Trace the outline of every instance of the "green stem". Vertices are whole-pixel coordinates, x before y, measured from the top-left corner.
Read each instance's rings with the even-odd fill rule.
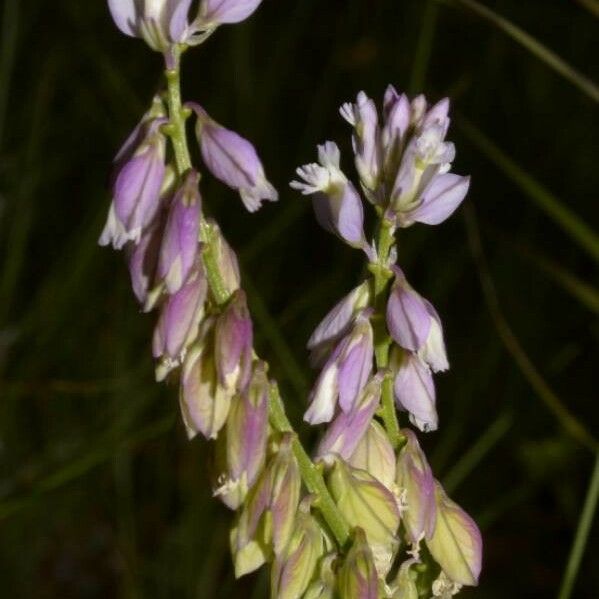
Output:
[[[279,432],[290,432],[294,434],[293,451],[298,463],[302,479],[309,492],[317,496],[315,503],[341,548],[345,545],[349,537],[349,527],[336,505],[327,488],[319,468],[314,464],[301,444],[288,419],[277,387],[274,384],[269,404],[271,425]],[[185,122],[188,115],[182,105],[180,87],[180,66],[181,48],[176,48],[173,57],[173,67],[165,72],[168,89],[168,104],[170,121],[166,130],[172,142],[178,174],[181,176],[192,167],[185,129]],[[216,302],[220,307],[227,302],[230,296],[219,269],[217,251],[215,247],[212,229],[205,219],[201,219],[200,236],[204,246],[202,255],[207,279]]]
[[[381,371],[389,366],[389,351],[391,340],[385,325],[385,314],[388,284],[392,274],[385,266],[394,241],[393,224],[383,218],[380,227],[377,241],[378,263],[371,266],[373,277],[374,305],[376,313],[375,331],[375,356],[377,368]],[[397,450],[403,442],[393,398],[393,383],[391,377],[388,373],[383,381],[381,399],[381,413],[387,434],[393,447]]]

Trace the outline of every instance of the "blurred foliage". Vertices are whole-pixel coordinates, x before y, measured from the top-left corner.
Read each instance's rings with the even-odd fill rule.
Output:
[[[453,496],[480,521],[485,537],[485,564],[480,588],[463,595],[490,598],[555,596],[565,569],[594,461],[568,417],[588,436],[597,431],[597,239],[592,227],[597,213],[597,109],[592,80],[599,80],[599,40],[594,0],[457,1],[414,0],[266,0],[253,18],[239,27],[223,27],[205,46],[185,57],[185,98],[199,100],[215,117],[255,141],[282,199],[254,216],[246,214],[233,194],[206,180],[204,200],[240,253],[257,325],[259,348],[281,381],[293,419],[298,422],[313,375],[306,366],[305,340],[322,315],[358,279],[362,259],[316,226],[307,202],[287,188],[295,166],[313,159],[315,143],[332,138],[349,148],[349,132],[336,110],[360,89],[380,98],[387,83],[437,99],[451,94],[455,112],[456,170],[474,177],[467,208],[439,228],[416,227],[401,234],[400,259],[415,286],[434,302],[444,318],[452,370],[438,379],[441,428],[424,441],[438,476],[448,482]],[[179,419],[175,387],[154,384],[149,346],[153,316],[139,315],[120,256],[96,245],[109,201],[107,184],[112,154],[149,101],[159,82],[161,62],[139,42],[121,36],[111,22],[104,1],[44,3],[34,0],[5,0],[2,15],[0,88],[0,592],[7,597],[257,597],[266,597],[265,574],[235,582],[226,545],[230,514],[211,497],[208,447],[200,439],[188,445]],[[588,546],[573,596],[595,598],[599,575]],[[492,10],[542,46],[529,46],[475,4]]]

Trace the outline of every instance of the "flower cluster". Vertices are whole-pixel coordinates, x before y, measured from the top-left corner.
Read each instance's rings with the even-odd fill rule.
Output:
[[[432,373],[448,369],[441,322],[433,306],[411,287],[397,262],[394,233],[417,222],[438,225],[456,209],[468,191],[469,179],[450,173],[455,147],[444,139],[449,125],[447,100],[429,108],[423,96],[410,101],[390,87],[385,96],[381,123],[374,102],[361,93],[355,104],[345,104],[340,112],[353,128],[353,147],[360,184],[356,187],[340,168],[340,152],[332,141],[319,147],[319,163],[301,167],[292,187],[312,196],[318,223],[351,246],[366,252],[371,275],[339,302],[318,326],[308,342],[311,363],[320,370],[304,419],[313,424],[330,423],[311,461],[287,419],[277,386],[253,346],[253,325],[240,278],[237,257],[214,220],[209,218],[200,191],[200,171],[193,167],[187,143],[186,120],[193,117],[203,167],[222,183],[235,190],[250,213],[278,197],[251,142],[219,124],[198,103],[181,104],[179,79],[180,57],[189,47],[201,44],[220,24],[240,22],[253,13],[262,0],[109,0],[109,8],[118,27],[127,35],[139,37],[164,55],[166,90],[160,91],[115,158],[112,201],[99,244],[125,250],[133,291],[144,312],[158,311],[152,344],[157,380],[178,381],[182,419],[190,438],[200,435],[214,442],[214,495],[237,514],[229,537],[237,577],[271,563],[271,597],[294,599],[346,597],[362,599],[418,597],[423,591],[423,572],[431,567],[436,579],[428,588],[435,596],[450,597],[463,585],[476,585],[481,565],[481,538],[475,523],[446,494],[433,475],[413,429],[399,429],[394,401],[420,431],[436,430],[438,422]],[[379,232],[370,245],[364,232],[364,206],[359,189],[377,211]],[[425,541],[428,552],[421,557],[420,544]]]
[[[372,275],[343,298],[320,323],[308,341],[312,364],[321,370],[310,395],[305,420],[312,424],[330,423],[318,446],[316,457],[328,467],[331,491],[348,523],[364,532],[355,536],[355,559],[360,562],[344,596],[376,597],[383,593],[393,597],[416,597],[422,540],[441,570],[432,591],[439,596],[453,595],[463,585],[476,585],[480,571],[482,550],[481,535],[471,518],[448,498],[433,474],[413,429],[398,429],[393,400],[399,410],[407,412],[411,423],[422,432],[437,430],[438,424],[433,373],[449,369],[441,321],[433,305],[412,288],[397,261],[394,239],[397,230],[417,223],[440,224],[454,212],[466,195],[470,179],[450,172],[455,153],[454,145],[445,139],[450,123],[447,98],[430,107],[423,95],[411,100],[390,86],[385,93],[381,118],[374,101],[361,92],[355,102],[342,105],[341,114],[353,128],[352,145],[361,191],[377,213],[378,235],[370,245],[364,232],[364,206],[357,188],[341,170],[339,148],[331,141],[318,147],[319,162],[297,168],[298,179],[291,186],[312,198],[318,223],[349,245],[365,251]],[[395,580],[388,580],[391,571],[396,571]]]

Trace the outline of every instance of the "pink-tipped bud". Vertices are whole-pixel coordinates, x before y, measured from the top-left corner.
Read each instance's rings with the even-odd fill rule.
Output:
[[[468,514],[454,502],[448,498],[440,484],[436,480],[435,485],[435,496],[437,508],[437,515],[435,528],[431,538],[426,540],[430,553],[449,579],[455,583],[463,585],[477,586],[482,564],[482,537],[476,524]]]
[[[379,582],[373,554],[364,530],[356,527],[352,545],[340,570],[338,584],[340,597],[360,599],[376,599],[381,596],[379,592]]]
[[[242,390],[247,385],[252,360],[253,340],[252,323],[246,301],[245,292],[240,289],[235,292],[221,315],[217,318],[215,333],[215,357],[221,385],[234,390]]]
[[[226,471],[219,478],[220,486],[215,492],[229,508],[235,510],[240,506],[262,470],[265,461],[268,432],[269,383],[264,362],[260,362],[255,365],[250,383],[243,393],[233,398],[226,425]]]
[[[408,441],[400,451],[397,462],[397,485],[406,509],[403,513],[403,521],[409,540],[413,545],[417,545],[423,538],[430,538],[434,530],[436,519],[435,486],[432,471],[413,431],[404,428],[403,433]]]

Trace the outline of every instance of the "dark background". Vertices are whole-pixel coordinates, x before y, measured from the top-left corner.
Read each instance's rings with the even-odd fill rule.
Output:
[[[359,280],[362,258],[316,226],[307,200],[287,188],[296,166],[314,159],[316,143],[333,138],[345,149],[345,167],[350,173],[349,128],[338,115],[338,106],[362,89],[379,99],[389,82],[411,93],[424,91],[433,101],[450,94],[455,116],[450,136],[457,144],[456,172],[473,175],[466,205],[442,227],[415,227],[400,234],[400,260],[415,287],[434,302],[444,320],[452,370],[437,378],[441,428],[424,442],[437,476],[480,524],[486,545],[480,589],[464,591],[464,597],[555,597],[565,568],[595,460],[583,433],[568,434],[569,413],[588,431],[597,432],[597,244],[591,232],[597,212],[597,89],[574,80],[576,71],[599,80],[596,5],[592,0],[484,0],[485,4],[539,40],[566,61],[565,76],[554,70],[546,53],[537,56],[459,1],[385,0],[265,0],[260,10],[244,25],[222,28],[207,44],[184,57],[184,97],[201,102],[213,116],[254,141],[282,198],[253,217],[244,212],[236,195],[206,179],[203,199],[240,255],[256,323],[258,348],[281,381],[294,422],[298,422],[313,375],[306,366],[305,340],[326,310]],[[112,156],[160,84],[161,57],[115,30],[104,2],[4,0],[0,71],[0,593],[7,597],[257,597],[268,596],[265,573],[234,582],[226,543],[231,516],[211,495],[206,442],[187,443],[179,418],[175,386],[155,385],[149,347],[153,317],[138,313],[121,255],[96,246],[109,203],[108,180]],[[573,597],[597,597],[599,575],[592,563],[594,526]]]

